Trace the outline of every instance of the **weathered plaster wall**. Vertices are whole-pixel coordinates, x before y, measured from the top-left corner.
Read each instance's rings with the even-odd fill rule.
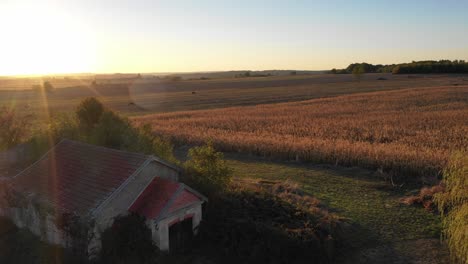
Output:
[[[146,166],[132,179],[128,183],[120,192],[107,202],[95,216],[96,221],[96,225],[94,229],[94,238],[90,243],[88,250],[91,252],[97,252],[100,248],[100,233],[110,226],[114,218],[119,215],[128,213],[128,209],[147,186],[155,177],[170,179],[177,181],[179,172],[171,168],[157,162],[151,162]],[[25,208],[0,208],[0,214],[10,219],[20,228],[27,228],[33,233],[41,237],[41,239],[50,243],[65,246],[67,240],[64,236],[63,232],[55,226],[55,216],[52,212],[42,217],[40,212],[37,212],[36,208],[31,203]],[[197,210],[193,209],[194,215],[197,215]],[[154,223],[150,226],[154,231]],[[199,211],[201,220],[201,205]],[[168,246],[168,234],[167,236],[167,248]]]
[[[40,237],[42,240],[52,244],[60,245],[64,246],[66,242],[66,239],[63,233],[63,231],[58,228],[55,223],[56,216],[52,213],[48,212],[46,213],[38,211],[36,207],[30,203],[24,208],[3,208],[0,212],[1,215],[6,217],[10,219],[18,228],[24,228],[30,230],[34,234]]]
[[[94,238],[90,244],[89,251],[98,251],[101,245],[100,242],[100,233],[101,233],[112,224],[113,220],[116,216],[128,213],[128,209],[152,180],[156,177],[171,179],[177,182],[179,173],[178,171],[157,162],[151,162],[140,171],[134,178],[130,180],[128,184],[99,211],[96,215],[96,222]]]
[[[171,179],[176,181],[178,178],[178,171],[156,162],[152,162],[147,165],[136,175],[128,183],[121,191],[107,202],[97,214],[96,217],[98,228],[102,230],[108,227],[116,216],[127,213],[128,209],[148,185],[156,176],[158,177]]]
[[[179,222],[184,220],[187,215],[192,215],[192,228],[195,234],[198,232],[198,228],[200,223],[202,219],[202,202],[195,204],[191,206],[177,211],[172,214],[168,217],[161,220],[156,224],[152,223],[153,239],[160,250],[165,251],[169,251],[169,228],[171,223]]]

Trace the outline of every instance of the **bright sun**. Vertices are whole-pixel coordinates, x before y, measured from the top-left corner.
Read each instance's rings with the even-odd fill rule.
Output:
[[[48,4],[20,3],[0,5],[0,26],[3,38],[0,42],[0,75],[36,74],[68,73],[93,71],[95,52],[90,34],[79,21],[75,21],[68,15],[55,6],[51,8]]]

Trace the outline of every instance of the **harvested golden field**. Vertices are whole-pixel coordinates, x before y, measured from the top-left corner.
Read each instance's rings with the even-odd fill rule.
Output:
[[[387,91],[349,95],[296,102],[198,111],[189,111],[165,114],[157,114],[137,117],[133,120],[138,124],[150,123],[154,132],[171,138],[178,144],[200,144],[211,139],[215,145],[223,151],[248,153],[287,160],[295,160],[378,169],[396,176],[437,176],[453,149],[468,149],[468,86],[460,86]]]
[[[166,81],[152,78],[145,78],[137,80],[127,79],[115,79],[98,80],[96,85],[92,85],[93,79],[86,78],[50,79],[51,83],[56,89],[49,93],[44,94],[31,90],[31,85],[42,83],[42,79],[0,79],[0,106],[15,107],[17,112],[26,115],[33,113],[36,120],[44,120],[51,113],[74,111],[81,100],[90,96],[99,98],[106,106],[125,115],[136,115],[180,111],[186,111],[266,104],[298,101],[357,93],[425,87],[452,86],[459,86],[468,85],[468,75],[414,75],[364,74],[359,81],[350,74],[314,74],[299,76],[281,76],[201,80]]]

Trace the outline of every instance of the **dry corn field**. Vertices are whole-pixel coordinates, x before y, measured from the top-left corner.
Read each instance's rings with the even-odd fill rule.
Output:
[[[134,122],[140,125],[149,123],[156,134],[170,137],[177,144],[202,144],[209,139],[222,151],[248,153],[287,160],[294,160],[378,169],[391,175],[410,177],[431,177],[438,175],[453,149],[468,149],[468,86],[397,90],[358,94],[296,102],[210,110],[178,112],[174,113],[149,115],[135,118]]]

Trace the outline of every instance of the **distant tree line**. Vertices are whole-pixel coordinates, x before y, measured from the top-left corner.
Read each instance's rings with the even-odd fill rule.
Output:
[[[233,77],[237,78],[241,78],[258,77],[268,77],[273,75],[270,73],[254,73],[251,71],[246,71],[246,72],[238,74],[237,74]]]
[[[336,74],[349,74],[358,72],[365,73],[382,73],[405,74],[418,74],[441,73],[468,73],[468,63],[463,60],[440,60],[438,61],[430,60],[428,61],[414,61],[410,63],[395,64],[385,65],[379,64],[375,65],[367,63],[356,63],[350,64],[347,68],[343,69],[332,69],[329,73]]]

